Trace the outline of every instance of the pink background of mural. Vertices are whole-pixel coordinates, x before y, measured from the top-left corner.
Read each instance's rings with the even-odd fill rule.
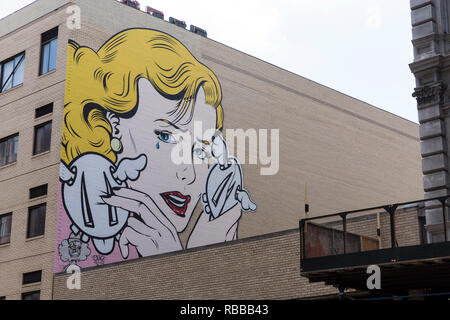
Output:
[[[61,261],[58,248],[62,241],[69,238],[71,232],[70,227],[72,223],[63,206],[61,188],[62,184],[60,182],[59,185],[58,208],[56,231],[55,251],[54,262],[54,273],[58,273],[63,272],[65,267],[71,263]],[[129,246],[129,256],[127,259],[123,259],[117,241],[115,242],[115,246],[113,252],[106,256],[100,254],[94,249],[91,239],[88,244],[91,252],[87,259],[87,260],[76,263],[81,269],[91,267],[97,266],[94,260],[94,256],[104,256],[103,264],[108,264],[123,261],[127,261],[135,259],[139,257],[134,246]]]

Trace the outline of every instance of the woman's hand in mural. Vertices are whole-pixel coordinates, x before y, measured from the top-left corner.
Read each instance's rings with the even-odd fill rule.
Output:
[[[216,219],[210,220],[210,215],[205,212],[202,212],[190,236],[187,244],[187,248],[197,247],[215,243],[225,242],[235,240],[237,239],[237,232],[239,221],[242,215],[241,207],[237,204],[235,206]]]
[[[103,199],[108,205],[121,208],[129,212],[135,213],[140,219],[133,217],[129,217],[127,226],[123,231],[119,240],[119,246],[123,257],[128,259],[129,251],[128,245],[134,245],[141,256],[145,256],[181,250],[182,246],[175,228],[156,205],[151,197],[141,192],[126,188],[122,188],[114,191],[114,195]]]

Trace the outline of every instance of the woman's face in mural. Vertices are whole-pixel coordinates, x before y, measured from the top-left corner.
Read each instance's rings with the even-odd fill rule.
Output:
[[[178,232],[184,231],[203,190],[208,170],[208,162],[200,160],[209,157],[212,136],[216,125],[216,110],[205,102],[205,96],[202,88],[199,90],[194,108],[192,119],[190,110],[176,124],[170,113],[176,107],[177,101],[167,99],[158,93],[147,79],[140,79],[139,84],[139,104],[136,114],[128,119],[121,118],[117,127],[123,146],[123,151],[119,156],[119,160],[126,158],[134,158],[142,154],[147,156],[147,166],[137,181],[129,182],[129,187],[145,193],[150,196],[165,215],[172,223]],[[180,143],[184,143],[184,150],[190,150],[190,163],[177,164],[172,158],[172,151],[174,147],[180,147]],[[202,132],[194,131],[194,124],[201,122]],[[203,134],[210,132],[209,136]],[[186,143],[190,144],[188,149]],[[190,135],[190,139],[185,138]]]

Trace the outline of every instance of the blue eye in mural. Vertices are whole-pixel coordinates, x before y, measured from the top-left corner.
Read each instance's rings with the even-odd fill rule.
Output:
[[[155,134],[156,134],[158,139],[165,143],[174,144],[178,143],[177,142],[177,141],[172,133],[168,131],[165,131],[155,130]]]

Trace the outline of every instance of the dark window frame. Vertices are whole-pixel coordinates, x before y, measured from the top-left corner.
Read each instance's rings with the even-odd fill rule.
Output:
[[[54,69],[50,69],[50,67],[45,73],[43,69],[44,63],[43,65],[44,52],[45,46],[55,40],[58,40],[59,28],[59,26],[56,27],[51,29],[41,34],[41,47],[40,51],[39,68],[39,76],[44,75],[54,70],[56,70],[56,60],[55,61],[55,65]],[[50,65],[50,54],[49,52],[48,61],[48,65]],[[56,54],[57,52],[57,46],[56,48]],[[57,57],[55,54],[55,60]]]
[[[8,212],[10,213],[2,214],[0,216],[0,221],[4,218],[10,217],[10,224],[9,228],[10,230],[8,240],[4,241],[0,240],[0,245],[4,245],[9,244],[11,240],[12,226],[12,217],[13,213],[12,212]]]
[[[48,203],[41,203],[41,204],[29,207],[28,209],[27,226],[27,235],[26,233],[27,239],[28,239],[37,237],[45,235],[46,224],[47,204]],[[43,229],[41,233],[37,233],[32,235],[30,233],[31,213],[32,215],[33,210],[40,208],[41,207],[45,207],[43,223]]]
[[[11,139],[15,139],[13,138],[17,137],[17,148],[18,146],[19,140],[18,142],[19,137],[19,133],[14,133],[16,134],[13,134],[4,138],[1,138],[0,140],[0,144],[4,142],[6,142]],[[16,162],[17,162],[17,157],[18,151],[16,154],[15,160],[10,162],[5,162],[5,164],[1,165],[0,163],[0,168],[7,165],[12,164]],[[6,158],[9,158],[7,157],[9,156],[5,155]]]
[[[48,184],[42,184],[44,185],[37,186],[29,189],[29,199],[31,200],[33,199],[42,197],[47,196],[48,192]]]
[[[19,56],[23,55],[23,57],[17,65],[17,66],[14,66],[14,68],[12,74],[13,79],[17,68],[22,62],[25,63],[23,60],[25,60],[26,52],[24,51],[15,55],[0,62],[0,93],[3,93],[23,84],[23,78],[21,83],[14,86],[14,79],[13,81],[13,85],[11,88],[4,90],[3,86],[4,86],[3,82],[4,66],[5,65],[10,62],[15,60]],[[6,84],[10,81],[9,77],[8,79],[9,80],[4,83]]]
[[[21,295],[21,299],[24,300],[40,300],[40,295],[41,291],[40,290],[36,290],[36,291],[23,292]],[[25,297],[34,295],[35,294],[39,294],[39,299],[24,299]]]
[[[39,154],[47,152],[51,150],[51,138],[53,126],[52,125],[52,120],[50,120],[45,122],[44,122],[34,126],[33,148],[33,155],[39,155]],[[38,152],[37,153],[36,147],[37,149],[37,131],[42,128],[49,124],[51,124],[49,141],[48,148],[49,149],[42,150]]]
[[[26,285],[35,284],[41,283],[42,279],[42,270],[38,270],[34,271],[25,273],[22,274],[22,285]]]
[[[37,119],[48,115],[53,113],[53,109],[54,105],[53,103],[54,102],[50,103],[35,109],[35,119]]]

